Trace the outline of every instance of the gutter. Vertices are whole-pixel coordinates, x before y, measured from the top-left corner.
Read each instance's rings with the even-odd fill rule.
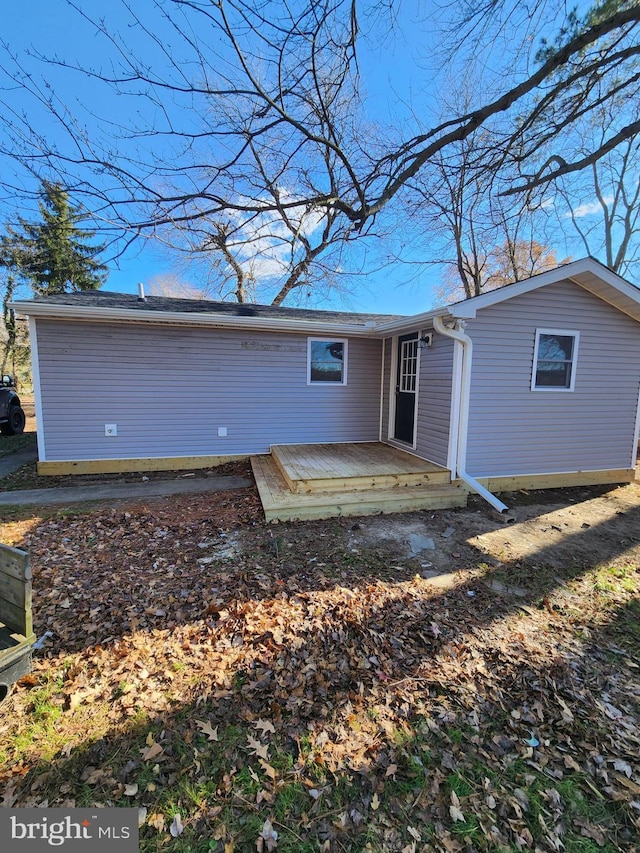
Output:
[[[468,433],[473,345],[471,338],[462,331],[465,325],[464,321],[458,321],[455,328],[445,325],[441,316],[434,316],[433,321],[434,329],[443,336],[453,339],[456,345],[462,349],[462,363],[460,375],[458,400],[454,403],[451,427],[455,441],[455,475],[485,500],[500,513],[508,513],[508,507],[470,475],[466,472],[467,437]]]
[[[309,320],[229,316],[224,316],[202,312],[184,313],[140,309],[114,308],[83,306],[55,305],[17,301],[9,304],[17,311],[30,317],[71,320],[87,320],[98,322],[121,321],[175,325],[206,326],[210,327],[287,332],[309,334],[342,334],[346,336],[376,338],[375,327],[367,324],[334,323],[318,320]]]

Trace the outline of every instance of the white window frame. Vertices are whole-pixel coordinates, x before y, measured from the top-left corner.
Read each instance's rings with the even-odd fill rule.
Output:
[[[409,388],[400,387],[400,391],[404,393],[417,393],[418,381],[419,359],[419,338],[403,341],[401,347],[400,370],[400,375],[401,381],[408,378],[413,387]],[[405,365],[411,362],[415,370],[410,373],[405,371]],[[409,349],[416,352],[407,356]]]
[[[531,390],[541,392],[573,392],[575,388],[580,332],[575,330],[571,330],[549,329],[543,328],[541,329],[536,329],[531,382]],[[568,387],[536,385],[536,379],[538,368],[539,344],[541,335],[564,336],[572,337],[574,341],[571,364],[570,383]]]
[[[307,386],[340,387],[347,385],[348,351],[348,339],[328,336],[322,337],[309,337],[307,340]],[[317,342],[322,343],[343,343],[342,378],[341,382],[313,380],[311,377],[312,363],[312,344]]]

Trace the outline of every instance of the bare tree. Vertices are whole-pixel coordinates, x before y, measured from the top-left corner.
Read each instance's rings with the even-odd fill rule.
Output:
[[[187,265],[204,271],[204,288],[207,293],[216,292],[218,298],[232,298],[241,303],[265,299],[278,306],[299,289],[314,290],[321,287],[325,291],[341,289],[341,283],[337,274],[339,268],[348,276],[349,268],[343,264],[343,247],[348,238],[343,227],[336,225],[336,212],[317,209],[282,208],[278,211],[256,216],[206,220],[186,228],[182,225],[172,229],[173,235],[169,240],[183,249],[192,263]],[[280,197],[286,197],[285,192],[279,192]]]
[[[412,192],[412,216],[422,223],[424,253],[436,242],[441,246],[438,262],[444,269],[441,284],[433,294],[439,303],[469,298],[558,265],[555,252],[549,247],[546,234],[548,218],[544,197],[539,193],[516,199],[507,198],[500,192],[513,176],[505,169],[497,176],[487,165],[487,158],[491,158],[495,140],[501,133],[500,127],[493,122],[461,142],[450,145],[446,151],[440,152],[409,186]],[[469,85],[455,93],[454,99],[468,101],[473,87]],[[472,65],[466,79],[473,79]]]
[[[640,282],[640,137],[640,133],[594,163],[574,180],[564,179],[558,182],[556,210],[563,229],[570,225],[585,253],[602,258],[606,265],[623,276]],[[591,135],[603,136],[606,128],[616,120],[617,116],[603,115],[602,121],[584,130]],[[587,147],[581,143],[581,151]]]
[[[49,84],[6,45],[2,72],[58,124],[57,141],[5,94],[3,112],[11,139],[4,151],[26,170],[61,180],[74,193],[92,195],[92,207],[127,238],[183,224],[208,234],[209,245],[221,254],[233,274],[235,252],[225,255],[233,241],[228,227],[273,215],[294,234],[300,210],[323,221],[317,242],[296,237],[296,254],[275,298],[282,300],[305,280],[312,264],[333,244],[367,236],[391,203],[402,202],[411,183],[454,145],[463,143],[500,115],[511,120],[493,140],[484,165],[493,172],[517,168],[521,177],[502,191],[519,194],[588,168],[640,132],[640,120],[635,117],[571,160],[565,143],[576,125],[623,93],[637,99],[639,79],[634,62],[640,54],[640,5],[630,2],[608,2],[570,25],[532,64],[496,69],[492,87],[470,109],[453,113],[433,126],[377,127],[362,101],[358,54],[374,25],[354,0],[310,0],[293,6],[273,0],[256,4],[238,0],[167,0],[155,3],[153,16],[143,19],[134,5],[124,4],[139,39],[146,39],[146,49],[134,48],[104,20],[92,20],[82,6],[69,2],[81,19],[112,47],[111,66],[92,69],[76,65],[69,59],[46,58],[47,67],[75,73],[120,96],[119,105],[133,101],[139,124],[90,115],[90,127],[75,105],[71,110]],[[475,38],[507,37],[517,5],[503,0],[464,3],[460,32]],[[557,0],[534,0],[534,21],[544,22],[561,6]],[[236,270],[236,298],[247,298],[252,282]],[[514,80],[509,86],[497,88],[503,79]]]
[[[434,291],[435,300],[440,304],[454,302],[500,288],[508,284],[524,280],[547,270],[554,269],[570,261],[570,258],[559,259],[554,250],[531,239],[515,240],[508,236],[503,243],[485,248],[479,265],[477,257],[471,255],[463,261],[469,269],[479,268],[479,278],[474,281],[474,290],[470,292],[462,285],[456,269],[452,266],[446,269],[441,284]]]
[[[180,276],[173,273],[163,273],[152,277],[146,284],[145,290],[151,295],[173,298],[190,299],[208,299],[208,295],[202,288],[183,280]]]

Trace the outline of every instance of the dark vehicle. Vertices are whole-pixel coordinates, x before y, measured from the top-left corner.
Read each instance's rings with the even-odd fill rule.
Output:
[[[24,551],[0,544],[0,702],[7,696],[13,683],[31,671],[32,649],[35,639],[32,621],[32,598],[31,571],[28,554]]]
[[[13,381],[11,376],[6,375],[2,377],[0,384],[0,432],[5,435],[17,435],[23,433],[26,421],[25,414],[21,406],[20,400],[13,386]]]

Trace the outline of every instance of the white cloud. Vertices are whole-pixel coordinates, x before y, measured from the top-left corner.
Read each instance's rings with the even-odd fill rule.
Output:
[[[571,212],[569,211],[563,215],[567,218],[572,216],[576,218],[581,218],[601,212],[602,208],[599,201],[595,200],[595,201],[585,203],[578,206]],[[604,202],[608,205],[614,201],[613,196],[604,196]]]
[[[237,252],[238,260],[244,265],[248,265],[256,279],[261,280],[276,278],[283,275],[290,266],[292,233],[276,212],[269,211],[245,221],[239,213],[236,219],[238,225],[235,238],[229,240],[229,247]],[[288,208],[288,218],[300,233],[309,239],[322,225],[324,214],[321,209],[305,212],[304,206]],[[295,201],[295,195],[281,191],[281,201],[286,202]]]

